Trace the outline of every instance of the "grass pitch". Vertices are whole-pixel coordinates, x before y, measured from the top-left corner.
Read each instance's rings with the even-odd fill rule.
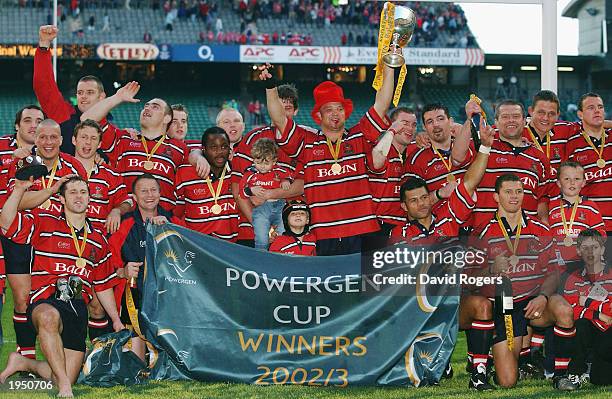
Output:
[[[107,399],[126,398],[132,399],[159,398],[173,399],[228,398],[261,398],[272,399],[301,398],[305,399],[320,398],[381,399],[407,398],[444,399],[476,397],[485,399],[510,398],[552,398],[612,398],[612,387],[601,388],[588,384],[576,392],[564,393],[554,390],[550,382],[533,380],[519,382],[517,387],[510,389],[500,389],[482,394],[468,389],[468,376],[465,371],[465,356],[466,350],[464,334],[460,333],[459,341],[452,358],[455,375],[451,381],[442,381],[439,387],[414,388],[360,387],[337,388],[294,386],[290,385],[261,387],[242,384],[230,383],[174,382],[167,381],[153,382],[135,387],[93,388],[79,384],[72,389],[77,398]],[[0,355],[0,368],[4,368],[9,353],[15,350],[15,337],[12,325],[12,299],[9,290],[2,314],[2,324],[4,332],[4,342]],[[26,399],[54,397],[58,391],[8,391],[8,383],[0,387],[0,398],[22,398]],[[42,357],[39,352],[38,359]]]

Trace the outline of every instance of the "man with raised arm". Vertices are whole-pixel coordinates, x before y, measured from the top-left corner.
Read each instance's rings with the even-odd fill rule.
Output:
[[[134,138],[125,130],[121,130],[112,125],[101,123],[104,134],[102,140],[102,150],[107,153],[112,166],[123,176],[127,189],[131,190],[133,181],[141,174],[148,173],[156,177],[159,183],[161,191],[161,198],[160,205],[170,211],[176,204],[174,193],[175,175],[179,166],[189,162],[189,150],[182,141],[168,137],[167,132],[172,122],[173,116],[173,111],[168,103],[160,98],[154,98],[145,103],[140,114],[140,133]],[[131,103],[136,103],[140,101],[134,97],[140,89],[140,85],[134,81],[128,83],[119,89],[114,95],[99,102],[81,116],[82,120],[90,119],[101,122],[111,110],[124,102]]]
[[[239,183],[244,173],[253,163],[251,152],[254,143],[261,138],[275,139],[275,130],[274,125],[255,128],[247,133],[243,139],[232,149],[233,154],[232,163],[232,192],[239,208],[241,217],[240,224],[239,243],[254,246],[252,220],[253,201],[263,202],[270,199],[281,199],[297,197],[303,195],[303,179],[299,178],[295,180],[297,161],[289,156],[281,147],[278,152],[278,165],[292,172],[294,179],[289,190],[277,189],[266,189],[258,196],[251,199],[242,198],[239,194]],[[284,84],[277,87],[287,118],[292,118],[298,113],[298,91],[292,84]]]
[[[474,160],[462,178],[458,180],[456,185],[447,185],[455,188],[448,199],[437,202],[435,209],[426,181],[418,177],[409,177],[400,189],[400,202],[409,222],[395,227],[391,234],[392,239],[420,245],[425,244],[446,243],[457,240],[459,230],[469,219],[477,200],[475,192],[485,173],[490,151],[494,141],[494,129],[481,123],[481,144]],[[473,366],[470,373],[469,388],[481,391],[494,389],[489,383],[486,370],[491,339],[493,335],[494,328],[491,303],[486,297],[468,292],[465,286],[467,292],[461,296],[459,311],[459,325],[466,333],[468,353],[471,357]],[[461,134],[470,135],[470,119],[463,125]],[[375,149],[382,147],[388,138],[383,137]]]
[[[56,121],[60,126],[63,139],[61,151],[74,156],[74,146],[71,140],[74,128],[81,120],[81,114],[106,97],[102,81],[98,77],[91,75],[83,76],[77,83],[76,91],[77,103],[76,107],[64,99],[57,85],[56,79],[53,74],[51,46],[58,33],[58,27],[50,25],[46,25],[39,28],[39,43],[34,58],[33,89],[40,104],[47,117]]]
[[[497,177],[506,173],[513,173],[519,177],[524,186],[524,201],[521,208],[530,216],[537,217],[540,221],[547,222],[551,175],[549,163],[544,153],[533,146],[525,142],[522,135],[525,124],[525,115],[523,105],[513,100],[505,100],[498,103],[495,112],[495,120],[499,135],[493,144],[485,175],[477,190],[479,200],[474,211],[472,225],[478,234],[489,222],[497,209],[497,204],[494,198],[494,194]],[[474,107],[467,116],[469,120],[478,108]]]
[[[312,212],[311,226],[317,237],[317,255],[336,255],[356,253],[361,250],[363,235],[378,231],[379,227],[369,186],[367,168],[371,161],[371,151],[374,143],[389,124],[385,115],[392,100],[394,81],[392,68],[385,67],[383,86],[377,93],[375,103],[361,118],[357,125],[347,130],[345,124],[353,109],[352,101],[344,98],[343,90],[333,82],[327,81],[320,84],[314,89],[315,106],[311,113],[312,117],[320,126],[320,131],[298,125],[286,115],[284,106],[278,95],[277,86],[268,70],[270,65],[260,67],[260,79],[270,82],[266,90],[268,110],[273,123],[278,130],[276,139],[279,146],[303,165],[304,193]]]

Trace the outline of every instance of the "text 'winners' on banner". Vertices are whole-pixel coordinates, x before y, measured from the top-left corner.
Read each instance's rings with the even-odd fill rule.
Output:
[[[175,225],[149,226],[148,231],[145,276],[140,325],[143,335],[160,351],[157,361],[150,371],[150,379],[190,379],[204,381],[234,381],[260,385],[293,384],[317,386],[384,385],[424,386],[440,379],[456,342],[458,297],[450,294],[424,298],[415,295],[374,294],[365,289],[366,279],[361,278],[361,259],[360,255],[327,257],[292,257],[259,251],[218,240]]]

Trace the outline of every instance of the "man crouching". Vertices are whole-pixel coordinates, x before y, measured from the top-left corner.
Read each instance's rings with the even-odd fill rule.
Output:
[[[28,321],[35,328],[46,361],[38,361],[27,358],[15,352],[10,354],[6,368],[0,375],[0,383],[4,383],[9,376],[20,371],[32,372],[48,380],[52,380],[59,390],[58,397],[73,397],[71,385],[76,382],[82,365],[86,347],[85,343],[88,322],[87,303],[92,299],[92,290],[95,290],[100,302],[112,321],[114,330],[118,331],[124,328],[119,318],[112,288],[116,281],[116,274],[110,262],[110,252],[105,236],[92,227],[86,216],[89,199],[88,185],[80,176],[66,177],[59,190],[60,198],[64,212],[57,216],[42,210],[31,213],[18,212],[18,206],[24,194],[33,183],[32,179],[25,181],[17,180],[13,191],[7,200],[0,215],[1,233],[14,242],[32,245],[34,254],[32,270],[32,285],[27,312]]]

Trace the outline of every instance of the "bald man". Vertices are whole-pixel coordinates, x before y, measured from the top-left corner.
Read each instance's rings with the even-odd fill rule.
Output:
[[[69,154],[59,152],[62,141],[60,125],[52,119],[45,119],[38,124],[35,132],[34,143],[38,155],[48,170],[48,175],[36,180],[24,195],[19,203],[19,209],[24,210],[28,209],[37,214],[43,213],[57,215],[61,214],[63,208],[58,193],[60,185],[72,175],[86,176],[86,172],[78,160]],[[29,358],[35,358],[35,346],[36,336],[34,331],[27,322],[26,311],[31,285],[31,246],[27,244],[19,244],[3,240],[3,248],[7,259],[20,260],[16,262],[7,262],[7,277],[12,290],[14,305],[13,323],[16,334],[18,353]],[[13,191],[17,162],[13,162],[9,170],[8,187],[9,193]],[[20,157],[24,157],[28,155],[27,151],[15,154]]]

